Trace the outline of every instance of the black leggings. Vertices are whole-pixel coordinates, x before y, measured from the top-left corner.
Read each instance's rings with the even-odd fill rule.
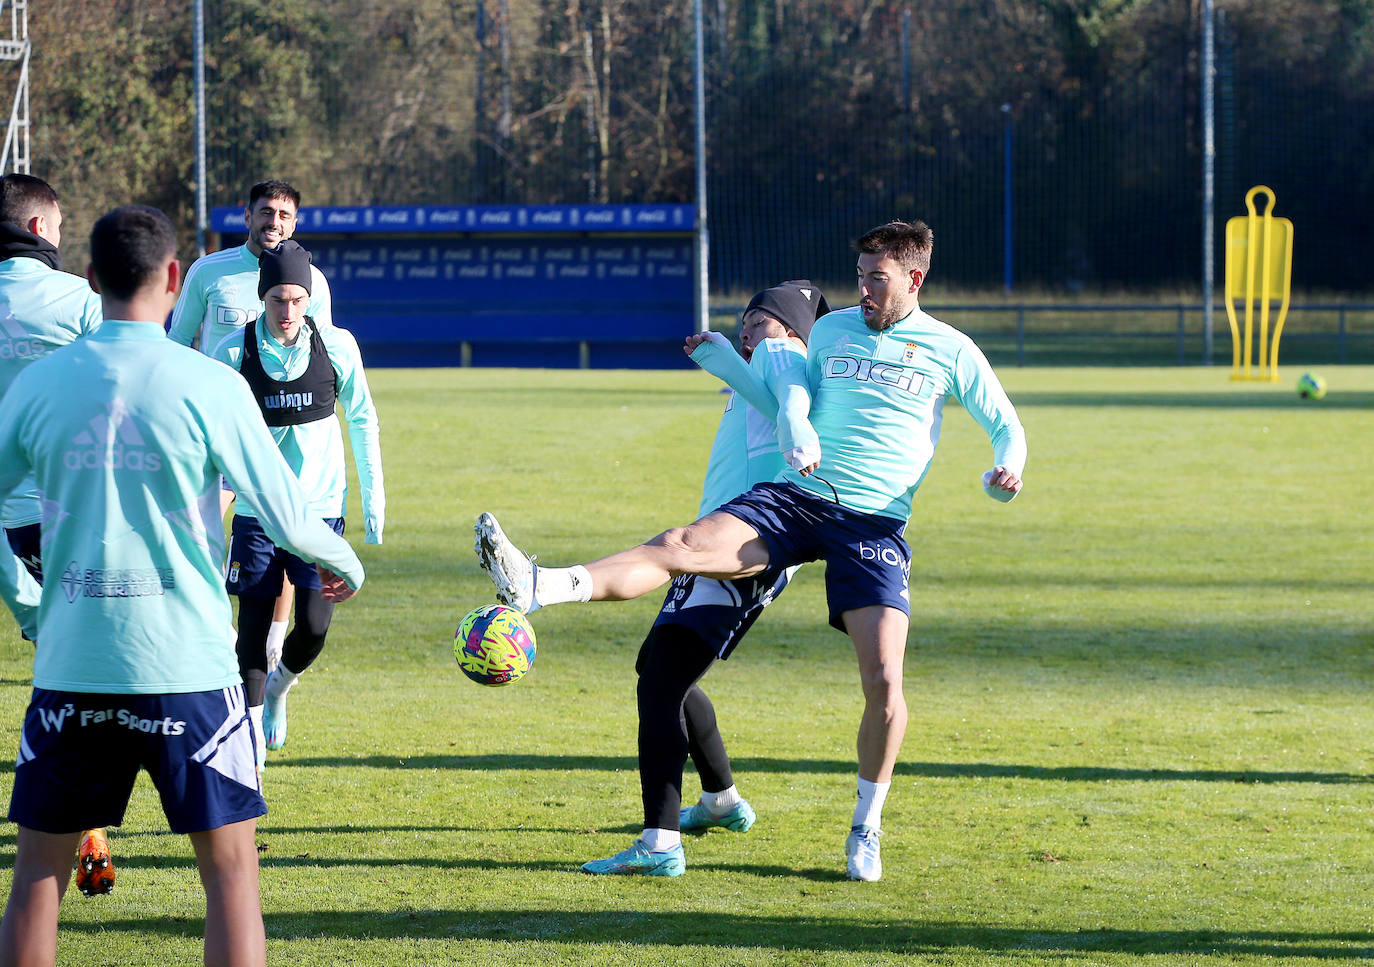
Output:
[[[275,598],[243,596],[239,598],[238,636],[236,647],[241,675],[244,681],[247,704],[251,707],[263,704],[267,674],[266,644],[275,605]],[[323,598],[321,591],[296,588],[294,626],[284,641],[281,663],[297,674],[304,672],[323,650],[335,606]]]
[[[710,700],[697,683],[716,659],[716,650],[689,629],[674,625],[655,625],[644,641],[636,665],[639,720],[639,761],[645,828],[679,829],[684,766],[689,754],[700,776],[704,791],[721,792],[733,784],[730,764]]]

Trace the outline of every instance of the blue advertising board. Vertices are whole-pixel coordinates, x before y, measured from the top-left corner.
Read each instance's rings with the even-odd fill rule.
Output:
[[[506,365],[628,367],[676,367],[688,364],[679,347],[694,327],[693,208],[687,205],[623,205],[615,206],[403,206],[302,208],[295,235],[330,282],[336,323],[353,331],[371,365]],[[226,245],[241,241],[245,234],[241,208],[215,208],[210,227],[224,235]]]

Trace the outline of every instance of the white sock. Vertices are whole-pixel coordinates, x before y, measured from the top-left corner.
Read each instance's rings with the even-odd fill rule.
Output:
[[[584,566],[577,565],[563,568],[547,568],[536,565],[534,597],[539,606],[570,602],[586,602],[591,600],[592,590],[592,578]]]
[[[254,735],[256,765],[259,770],[265,766],[266,752],[266,742],[263,727],[263,721],[264,705],[249,706],[248,710],[253,727]]]
[[[732,785],[726,789],[718,792],[702,792],[700,801],[713,817],[721,817],[730,812],[742,799],[735,786]]]
[[[275,653],[279,656],[282,649],[289,625],[289,621],[274,621],[270,625],[266,643],[266,652],[269,656]]]
[[[646,828],[640,838],[650,852],[663,852],[679,846],[681,842],[680,831],[654,828]]]
[[[853,826],[865,825],[877,829],[881,829],[881,812],[891,785],[890,780],[885,782],[871,782],[860,777],[857,782],[858,796],[852,822]]]
[[[298,673],[292,672],[284,663],[280,663],[269,675],[266,682],[265,689],[268,697],[275,700],[283,697],[297,681],[299,677]]]

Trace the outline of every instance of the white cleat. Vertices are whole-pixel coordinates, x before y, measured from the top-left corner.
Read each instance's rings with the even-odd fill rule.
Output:
[[[484,512],[477,519],[474,528],[476,536],[475,549],[480,565],[495,585],[498,599],[502,604],[525,613],[531,612],[540,606],[533,598],[537,569],[532,558],[518,550],[508,539],[493,515]]]
[[[882,875],[879,841],[881,830],[865,825],[859,825],[851,828],[845,844],[847,857],[847,877],[852,880],[874,882],[880,880]]]

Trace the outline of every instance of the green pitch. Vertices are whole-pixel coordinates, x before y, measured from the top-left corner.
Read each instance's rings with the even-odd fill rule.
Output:
[[[979,429],[955,406],[907,535],[915,551],[907,690],[912,720],[885,816],[882,883],[846,882],[841,848],[852,807],[859,694],[848,639],[825,627],[821,568],[805,570],[732,659],[707,676],[743,791],[760,813],[753,831],[687,840],[688,875],[678,880],[588,879],[576,867],[625,847],[638,831],[633,660],[659,599],[537,612],[538,660],[528,678],[507,689],[484,689],[462,677],[450,653],[458,618],[493,596],[471,553],[473,517],[492,509],[515,540],[555,565],[599,556],[691,518],[722,399],[710,377],[694,372],[378,371],[372,375],[383,423],[389,509],[385,547],[358,547],[370,574],[361,596],[340,608],[328,649],[290,697],[290,745],[270,758],[260,856],[270,961],[296,965],[799,964],[1084,965],[1348,964],[1374,956],[1374,516],[1368,491],[1374,368],[1326,368],[1327,399],[1299,401],[1293,369],[1280,386],[1232,383],[1216,369],[1002,369],[1031,442],[1026,492],[1006,507],[985,498],[977,484],[991,453]],[[58,962],[161,967],[199,962],[202,899],[187,841],[167,833],[152,789],[141,780],[124,827],[112,833],[119,882],[112,897],[65,899]],[[10,762],[27,693],[30,654],[14,632],[0,648],[0,721]],[[7,888],[15,838],[0,827],[0,885]]]

